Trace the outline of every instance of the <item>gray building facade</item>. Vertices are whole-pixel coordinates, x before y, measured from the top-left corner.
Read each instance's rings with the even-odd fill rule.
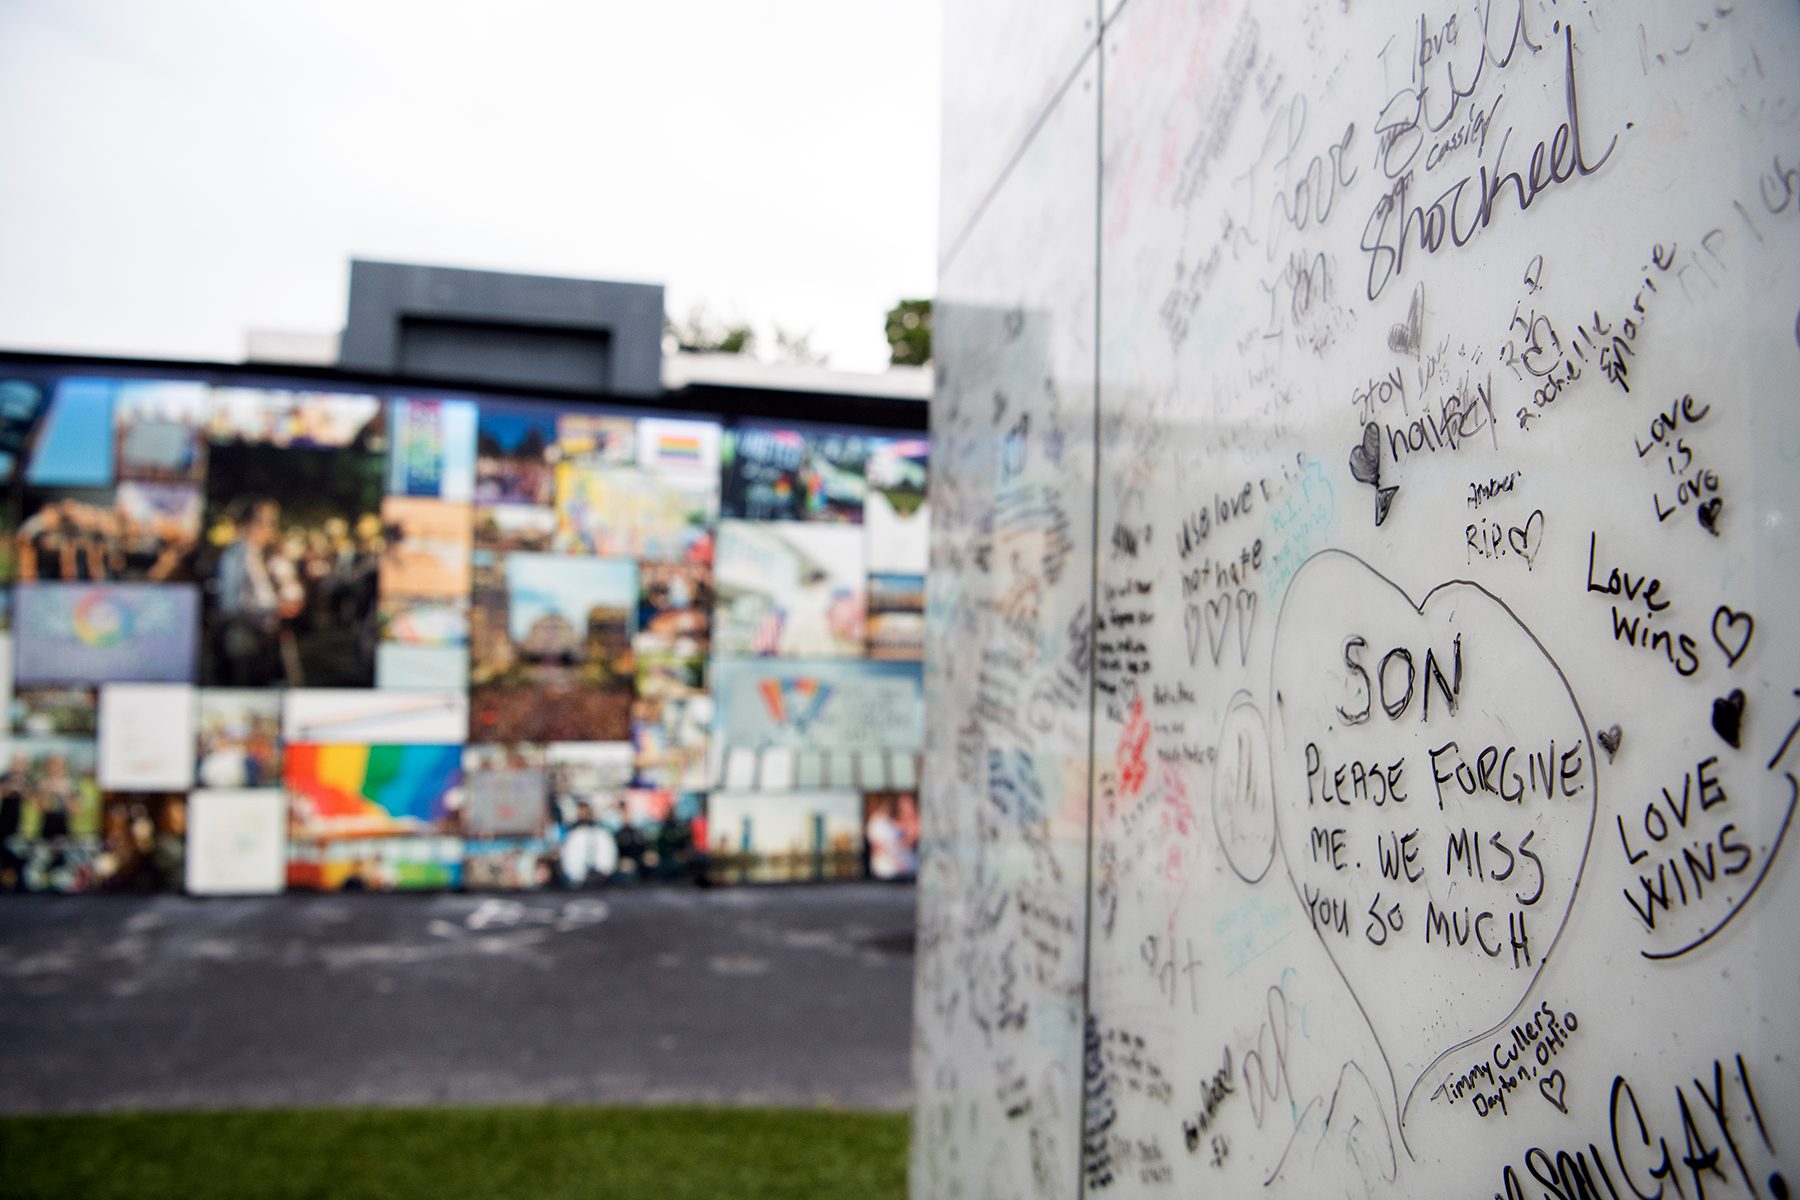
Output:
[[[339,365],[346,370],[430,379],[453,379],[528,389],[541,388],[653,397],[661,395],[661,351],[664,303],[662,285],[550,277],[432,266],[353,260]]]

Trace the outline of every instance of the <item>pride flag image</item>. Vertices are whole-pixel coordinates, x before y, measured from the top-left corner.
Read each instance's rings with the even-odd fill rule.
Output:
[[[702,464],[703,444],[698,435],[669,433],[662,435],[657,445],[657,453],[659,458],[666,461],[697,465]]]
[[[777,725],[788,726],[803,736],[819,715],[833,690],[831,684],[812,677],[771,677],[758,680],[758,687],[768,714]]]
[[[298,744],[288,745],[282,771],[302,835],[327,837],[430,832],[449,816],[449,795],[462,782],[461,747],[456,745],[354,745]]]

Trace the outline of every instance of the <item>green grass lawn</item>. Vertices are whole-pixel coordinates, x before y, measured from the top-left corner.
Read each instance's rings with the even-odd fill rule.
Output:
[[[253,1197],[448,1200],[455,1197],[589,1198],[848,1197],[865,1200],[905,1195],[907,1116],[807,1110],[549,1107],[405,1110],[335,1110],[138,1114],[0,1119],[0,1197],[108,1197],[248,1200]]]

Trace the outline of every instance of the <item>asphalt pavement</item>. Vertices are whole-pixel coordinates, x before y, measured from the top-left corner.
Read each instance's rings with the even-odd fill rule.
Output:
[[[497,896],[336,894],[237,899],[0,896],[0,1113],[355,1105],[598,1103],[704,1103],[896,1109],[909,1105],[914,890],[878,883],[808,887],[668,888]]]

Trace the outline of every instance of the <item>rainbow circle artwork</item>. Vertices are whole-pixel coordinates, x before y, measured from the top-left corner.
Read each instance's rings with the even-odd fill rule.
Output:
[[[76,601],[73,610],[73,628],[77,637],[88,645],[102,648],[117,645],[130,635],[130,619],[126,611],[112,601],[104,591],[96,589],[87,592]]]

